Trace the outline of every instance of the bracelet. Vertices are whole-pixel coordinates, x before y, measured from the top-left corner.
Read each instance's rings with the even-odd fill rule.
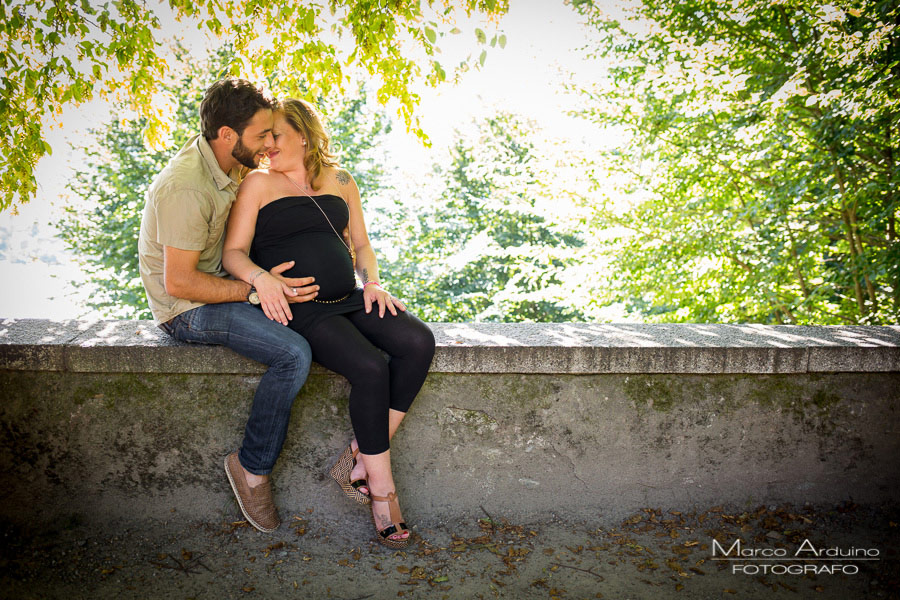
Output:
[[[255,279],[262,274],[266,272],[264,269],[259,269],[259,270],[252,274],[248,282],[251,286],[253,286]]]
[[[379,286],[380,287],[381,287],[380,283],[376,281],[369,281],[363,285],[363,289],[365,289],[365,287],[371,284],[374,284]]]

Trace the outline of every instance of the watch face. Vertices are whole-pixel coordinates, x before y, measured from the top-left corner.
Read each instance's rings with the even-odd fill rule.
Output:
[[[259,305],[260,304],[260,300],[256,291],[252,291],[248,296],[248,300],[251,304],[255,305]]]

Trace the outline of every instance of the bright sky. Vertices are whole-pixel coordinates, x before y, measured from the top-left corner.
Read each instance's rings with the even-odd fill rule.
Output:
[[[584,122],[565,115],[566,110],[576,107],[576,99],[563,96],[558,84],[574,72],[580,80],[599,76],[599,63],[582,61],[580,49],[589,43],[590,32],[582,26],[575,12],[559,0],[511,0],[510,10],[499,25],[507,37],[507,47],[491,49],[483,70],[466,73],[460,85],[423,90],[419,113],[425,130],[433,140],[433,152],[439,152],[451,143],[454,128],[464,126],[476,117],[491,114],[500,108],[527,116],[555,135],[579,145],[582,141],[597,145],[599,133]],[[64,127],[51,132],[49,140],[55,153],[38,164],[37,176],[41,186],[37,198],[20,208],[20,215],[0,214],[0,241],[7,238],[7,246],[0,245],[0,278],[7,283],[0,299],[0,317],[69,318],[91,316],[80,303],[85,292],[76,292],[69,282],[83,278],[79,268],[58,239],[51,223],[57,220],[66,202],[65,187],[72,174],[71,163],[78,158],[68,149],[68,140],[79,140],[88,135],[86,129],[101,122],[108,114],[105,106],[96,104],[67,112],[63,118]],[[390,141],[392,153],[411,169],[428,167],[431,159],[419,143],[397,126]]]

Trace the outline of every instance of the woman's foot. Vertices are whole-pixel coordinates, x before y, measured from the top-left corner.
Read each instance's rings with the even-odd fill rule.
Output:
[[[378,541],[384,545],[393,548],[402,548],[407,546],[409,542],[410,532],[402,518],[396,493],[391,491],[383,496],[373,492],[370,497],[372,501],[373,520],[378,534]]]
[[[367,477],[367,472],[363,461],[359,460],[355,460],[350,475],[351,484],[358,481],[364,482],[354,487],[362,494],[369,497],[369,489],[366,481]],[[355,437],[351,442],[350,446],[353,453],[356,454],[358,451],[358,445]]]

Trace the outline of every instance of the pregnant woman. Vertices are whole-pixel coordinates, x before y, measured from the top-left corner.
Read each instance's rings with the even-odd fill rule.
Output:
[[[310,343],[315,361],[347,378],[351,384],[349,411],[355,437],[330,472],[351,500],[371,505],[378,541],[393,549],[407,546],[410,534],[401,516],[391,469],[390,441],[423,384],[434,353],[434,337],[428,327],[379,284],[378,264],[366,232],[358,188],[348,172],[340,168],[329,148],[329,139],[315,109],[304,100],[286,99],[275,112],[273,127],[274,146],[268,153],[269,169],[251,172],[242,183],[230,215],[222,262],[231,275],[252,284],[251,301],[258,301],[266,316],[299,332]],[[294,263],[283,277],[312,276],[319,287],[317,296],[310,302],[288,304],[285,295],[293,293],[267,272],[271,267],[289,261]],[[354,270],[363,284],[358,288]]]

